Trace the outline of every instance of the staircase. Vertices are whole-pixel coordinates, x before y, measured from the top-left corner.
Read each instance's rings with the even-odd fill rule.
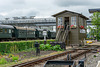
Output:
[[[57,33],[56,38],[58,41],[65,42],[67,39],[68,41],[68,38],[70,27],[68,24],[65,30],[63,29],[64,30],[63,32],[61,28],[59,28]]]
[[[58,33],[57,31],[56,38],[58,42],[60,39],[61,32],[61,28],[58,28]]]
[[[64,43],[67,39],[68,41],[69,30],[70,32],[70,26],[68,24],[64,32],[64,34],[62,38],[62,39]]]

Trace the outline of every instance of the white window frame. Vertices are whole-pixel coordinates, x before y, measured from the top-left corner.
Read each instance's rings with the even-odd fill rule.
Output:
[[[58,17],[58,26],[61,25],[62,25],[63,19],[63,17]]]
[[[71,25],[77,25],[76,20],[77,22],[77,17],[76,16],[72,16],[71,19]]]

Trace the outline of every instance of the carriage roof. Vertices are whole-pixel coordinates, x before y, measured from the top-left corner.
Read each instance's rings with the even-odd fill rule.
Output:
[[[25,30],[30,30],[35,31],[35,29],[33,28],[27,28],[15,26],[16,29]]]
[[[5,28],[14,29],[14,27],[10,25],[0,25],[0,28]]]

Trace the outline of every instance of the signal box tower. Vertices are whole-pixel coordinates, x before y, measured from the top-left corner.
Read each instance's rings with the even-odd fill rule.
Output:
[[[63,11],[53,15],[55,18],[56,16],[56,39],[59,41],[64,42],[68,45],[77,45],[82,44],[84,38],[85,40],[86,36],[86,20],[88,20],[88,18],[81,14],[74,12],[66,10]]]

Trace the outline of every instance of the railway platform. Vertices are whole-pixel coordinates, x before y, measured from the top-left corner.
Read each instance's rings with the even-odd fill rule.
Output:
[[[89,45],[100,46],[100,42],[94,42],[96,43],[87,44]]]

